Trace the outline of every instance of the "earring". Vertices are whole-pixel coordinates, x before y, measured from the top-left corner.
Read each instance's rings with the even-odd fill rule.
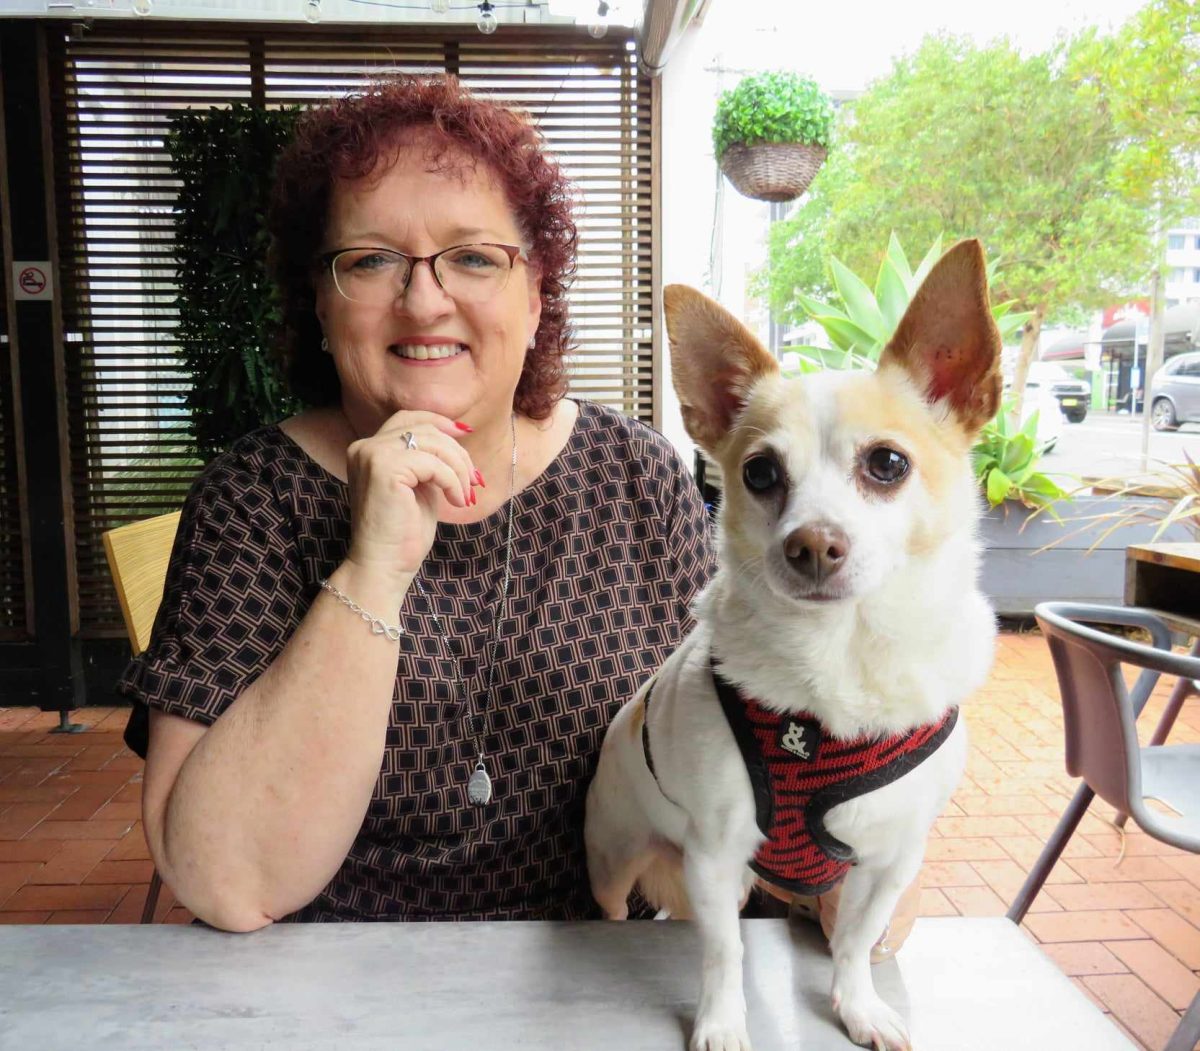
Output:
[[[531,338],[528,344],[527,350],[532,351],[536,348],[537,336],[536,331]]]
[[[329,349],[329,343],[327,338],[323,336],[320,344],[320,348],[323,352],[328,353]]]

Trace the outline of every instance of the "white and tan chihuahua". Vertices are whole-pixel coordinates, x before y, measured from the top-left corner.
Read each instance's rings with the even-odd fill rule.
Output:
[[[794,892],[818,893],[845,879],[831,946],[834,959],[833,1005],[856,1044],[894,1051],[911,1047],[905,1023],[875,992],[869,954],[922,862],[927,834],[963,774],[967,739],[956,709],[986,678],[993,656],[995,617],[978,589],[977,496],[970,460],[972,441],[1000,403],[999,336],[990,312],[983,254],[978,241],[963,241],[942,256],[913,299],[875,371],[836,371],[784,379],[772,358],[737,320],[694,289],[671,285],[664,293],[674,381],[689,433],[721,466],[725,485],[718,523],[720,568],[696,604],[697,626],[648,684],[621,709],[608,731],[587,802],[586,837],[592,891],[608,918],[623,919],[635,883],[653,905],[695,920],[703,939],[702,983],[692,1051],[748,1051],[738,914],[755,877]]]

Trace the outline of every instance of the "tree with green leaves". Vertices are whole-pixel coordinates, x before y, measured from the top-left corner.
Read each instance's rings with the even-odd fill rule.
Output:
[[[1114,185],[1132,199],[1164,208],[1163,222],[1168,226],[1200,206],[1200,7],[1192,0],[1151,0],[1110,37],[1089,32],[1072,50],[1070,73],[1095,88],[1110,111],[1123,142],[1113,168]]]
[[[1164,272],[1166,267],[1166,230],[1200,207],[1200,9],[1193,0],[1152,0],[1111,36],[1088,34],[1072,52],[1072,73],[1100,93],[1124,141],[1114,165],[1113,184],[1120,194],[1146,207],[1156,222],[1152,271],[1150,337],[1145,376],[1146,390],[1163,359]],[[1143,417],[1143,467],[1148,466],[1149,414]]]
[[[993,293],[1028,313],[1014,387],[1019,400],[1044,319],[1069,306],[1098,306],[1128,293],[1148,270],[1152,225],[1144,207],[1113,191],[1113,168],[1122,143],[1119,129],[1096,87],[1070,74],[1071,44],[1026,58],[1005,41],[981,49],[960,38],[934,35],[841,113],[831,161],[813,184],[811,211],[795,217],[794,233],[822,221],[824,254],[837,256],[855,273],[876,271],[889,230],[909,244],[931,243],[940,232],[950,241],[977,235],[1004,267]],[[787,229],[773,237],[768,280],[773,305],[810,289],[784,283],[790,274],[811,275],[812,262],[790,266]]]

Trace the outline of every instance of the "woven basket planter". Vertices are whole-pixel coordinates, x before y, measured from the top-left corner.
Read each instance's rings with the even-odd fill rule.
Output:
[[[730,145],[721,156],[719,162],[720,168],[741,194],[750,198],[773,202],[790,201],[800,196],[809,186],[826,159],[827,151],[825,147],[798,143],[762,143],[751,146],[736,144]]]

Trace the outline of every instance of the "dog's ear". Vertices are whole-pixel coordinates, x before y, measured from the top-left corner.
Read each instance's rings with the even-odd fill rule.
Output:
[[[924,392],[928,402],[945,402],[969,434],[977,433],[995,414],[999,406],[1002,385],[1000,371],[1001,340],[991,313],[984,256],[979,240],[961,240],[940,258],[917,291],[880,360],[880,368],[895,365],[905,369]]]
[[[673,383],[681,404],[683,419],[689,434],[706,451],[712,452],[728,434],[754,383],[763,376],[778,370],[777,362],[745,326],[718,304],[693,288],[676,284],[664,288],[665,315],[671,350],[671,364]]]

